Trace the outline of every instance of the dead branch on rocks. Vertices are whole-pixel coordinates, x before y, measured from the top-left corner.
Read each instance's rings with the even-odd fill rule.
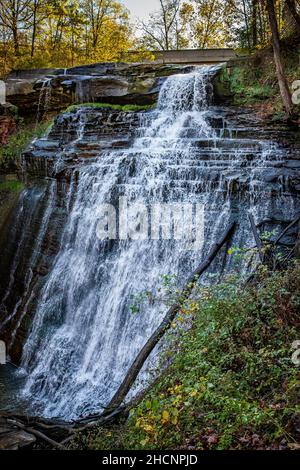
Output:
[[[298,216],[277,236],[273,243],[273,245],[277,245],[279,242],[290,229],[300,221],[300,216]]]
[[[167,330],[169,329],[176,315],[180,309],[183,301],[189,297],[200,276],[204,273],[211,264],[222,247],[231,238],[236,226],[236,222],[232,222],[219,241],[214,244],[208,256],[197,268],[187,280],[181,296],[181,302],[175,304],[171,306],[159,327],[155,331],[139,353],[134,361],[121,385],[113,397],[107,408],[113,410],[114,409],[120,406],[133,384],[146,360]]]

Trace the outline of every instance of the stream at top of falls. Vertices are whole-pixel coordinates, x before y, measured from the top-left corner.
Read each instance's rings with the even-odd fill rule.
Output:
[[[70,185],[68,217],[62,233],[59,251],[39,293],[32,322],[22,354],[21,367],[22,387],[19,393],[19,400],[26,404],[28,412],[49,417],[60,417],[68,420],[98,412],[108,403],[118,388],[139,351],[162,320],[167,307],[162,303],[145,302],[138,313],[132,312],[133,297],[146,291],[154,294],[161,284],[163,275],[175,275],[179,287],[204,257],[232,219],[238,220],[239,228],[234,238],[234,244],[246,245],[252,242],[252,235],[246,215],[250,209],[257,219],[267,218],[271,208],[294,215],[293,200],[282,195],[272,198],[265,196],[265,185],[257,176],[268,164],[269,159],[274,155],[280,160],[282,154],[273,141],[235,138],[226,125],[222,111],[212,105],[213,95],[212,79],[218,70],[218,66],[197,68],[189,73],[170,76],[162,85],[156,110],[140,115],[140,124],[130,148],[102,151],[98,158],[78,168],[76,190]],[[148,208],[158,205],[187,204],[193,207],[192,214],[179,216],[185,227],[193,226],[193,235],[175,239],[173,231],[169,237],[127,238],[105,241],[97,235],[104,205],[117,206],[120,197],[129,204],[141,204]],[[243,198],[232,190],[229,179],[238,172],[243,173],[248,185]],[[85,141],[86,110],[79,108],[80,124],[74,146]],[[43,221],[46,232],[56,182],[52,181]],[[232,261],[225,251],[215,266],[229,271]],[[203,226],[197,235],[197,216],[196,205],[200,207]],[[197,244],[190,243],[198,236]]]

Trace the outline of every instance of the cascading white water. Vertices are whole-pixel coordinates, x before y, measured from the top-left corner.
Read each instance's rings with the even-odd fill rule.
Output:
[[[51,94],[52,90],[51,85],[51,78],[45,78],[42,83],[42,85],[40,91],[38,105],[37,109],[36,126],[37,126],[42,119],[44,115],[48,112],[48,109],[51,98]]]
[[[187,74],[172,76],[167,79],[161,89],[157,110],[142,118],[138,136],[129,150],[112,150],[102,154],[96,161],[79,169],[79,181],[76,194],[62,238],[60,251],[40,295],[32,327],[23,351],[22,366],[27,373],[26,386],[22,394],[32,402],[35,412],[48,416],[59,416],[69,419],[95,412],[108,402],[120,384],[136,355],[162,319],[165,309],[163,305],[145,305],[137,315],[131,312],[132,295],[145,291],[154,291],[160,283],[161,275],[177,274],[179,285],[199,262],[223,230],[236,210],[230,196],[230,174],[242,168],[244,155],[247,151],[247,142],[223,137],[223,129],[216,130],[210,122],[219,117],[210,108],[212,96],[211,78],[216,72],[216,67],[204,67]],[[96,235],[102,204],[109,203],[116,204],[119,196],[125,196],[129,202],[143,201],[147,206],[157,203],[200,203],[204,205],[204,239],[197,249],[191,250],[190,240],[132,240],[100,241]],[[262,166],[270,153],[269,143],[252,141],[248,151],[259,153]],[[256,181],[254,172],[250,189],[254,194],[250,206],[262,217],[268,210],[267,205],[260,202],[259,210],[255,205]],[[227,173],[220,176],[219,166],[225,158],[232,158]],[[246,243],[252,236],[242,227],[238,236]],[[84,138],[84,128],[82,128],[74,145]],[[226,154],[221,144],[228,149],[228,140],[232,144]],[[208,154],[213,162],[207,160]]]

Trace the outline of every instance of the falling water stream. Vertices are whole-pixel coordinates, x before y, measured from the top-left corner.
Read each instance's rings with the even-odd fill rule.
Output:
[[[212,106],[213,95],[212,78],[219,67],[202,67],[190,73],[171,76],[162,85],[156,110],[140,115],[140,123],[133,143],[126,149],[112,149],[99,153],[99,157],[78,168],[78,184],[70,200],[69,215],[63,231],[59,251],[37,300],[34,317],[23,352],[21,364],[25,383],[20,396],[30,403],[29,411],[49,417],[59,416],[69,420],[98,411],[101,405],[107,404],[118,388],[136,355],[163,318],[166,307],[162,304],[145,303],[138,313],[132,313],[132,297],[145,291],[155,292],[161,283],[161,275],[176,274],[179,287],[232,220],[239,220],[239,229],[235,237],[235,243],[248,244],[252,239],[246,215],[249,210],[259,219],[267,217],[271,209],[293,214],[294,208],[292,199],[281,195],[271,199],[265,185],[258,176],[268,165],[270,158],[282,159],[281,151],[274,142],[236,138],[227,123],[223,110]],[[197,244],[192,244],[188,235],[178,240],[171,236],[164,239],[122,239],[103,241],[97,235],[104,203],[116,207],[120,197],[126,198],[128,205],[138,203],[150,208],[159,203],[199,205],[203,210],[203,230],[199,231]],[[81,125],[77,137],[72,144],[74,148],[86,141],[86,126],[89,110],[83,108],[78,111]],[[231,189],[237,173],[248,181],[242,198]],[[48,226],[55,182],[51,182],[49,202],[43,218],[43,228]],[[232,260],[226,257],[224,269],[230,269]],[[188,233],[190,219],[186,221],[182,212],[182,219]],[[194,239],[197,220],[193,211]]]

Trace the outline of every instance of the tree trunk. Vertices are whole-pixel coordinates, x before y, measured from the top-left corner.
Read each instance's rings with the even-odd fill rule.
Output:
[[[18,31],[17,27],[14,27],[13,30],[13,37],[14,51],[16,56],[20,55],[19,54],[19,44]]]
[[[245,0],[242,1],[243,8],[244,20],[245,20],[246,32],[247,42],[248,48],[250,51],[251,47],[250,40],[250,36],[248,20],[248,16],[247,14]]]
[[[267,0],[267,7],[269,19],[272,35],[272,42],[273,46],[274,58],[279,86],[282,99],[287,119],[292,118],[293,112],[293,106],[291,96],[287,81],[284,73],[281,54],[280,45],[280,40],[276,15],[274,3],[274,0]]]
[[[37,32],[37,12],[35,7],[34,12],[33,20],[32,31],[31,48],[31,58],[35,57],[34,56],[35,50],[36,30]]]
[[[252,45],[254,49],[256,47],[258,42],[257,27],[258,5],[258,0],[253,0],[252,5]]]

